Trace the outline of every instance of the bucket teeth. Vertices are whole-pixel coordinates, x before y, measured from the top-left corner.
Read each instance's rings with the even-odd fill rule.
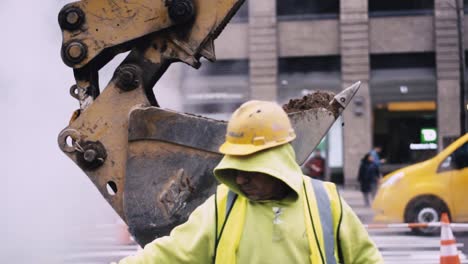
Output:
[[[359,81],[357,82],[345,89],[341,92],[335,95],[333,99],[330,103],[331,104],[337,103],[338,104],[341,106],[342,110],[346,107],[358,90],[361,84],[361,82]]]

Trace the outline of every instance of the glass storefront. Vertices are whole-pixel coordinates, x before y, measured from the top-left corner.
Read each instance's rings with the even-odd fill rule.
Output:
[[[383,151],[382,156],[387,160],[386,164],[389,170],[394,170],[395,166],[413,163],[428,159],[437,153],[437,142],[423,142],[421,135],[424,129],[437,129],[436,99],[437,95],[437,85],[435,69],[435,59],[433,53],[418,53],[416,54],[408,54],[376,55],[371,56],[371,74],[370,87],[373,109],[373,145],[382,147]]]
[[[436,131],[437,124],[436,119],[436,110],[416,111],[394,111],[387,109],[374,109],[374,144],[383,148],[384,152],[382,156],[387,159],[387,164],[410,164],[422,161],[432,157],[437,153],[437,142],[425,142],[421,139],[423,134],[424,129],[432,129]]]

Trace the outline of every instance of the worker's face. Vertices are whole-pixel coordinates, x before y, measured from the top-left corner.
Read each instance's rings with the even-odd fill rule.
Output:
[[[269,200],[282,199],[286,194],[287,189],[286,184],[279,180],[271,176],[258,172],[235,171],[235,181],[238,185],[241,191],[251,200],[257,201],[262,200]]]

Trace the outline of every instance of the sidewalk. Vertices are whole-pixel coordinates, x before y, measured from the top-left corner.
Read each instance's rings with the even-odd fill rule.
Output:
[[[370,207],[366,207],[364,201],[362,193],[359,190],[352,187],[348,187],[344,188],[340,187],[340,193],[345,200],[351,207],[355,213],[356,213],[363,223],[367,224],[372,222],[374,214],[371,208]]]

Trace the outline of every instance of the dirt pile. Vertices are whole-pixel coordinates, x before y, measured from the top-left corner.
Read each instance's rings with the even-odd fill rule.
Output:
[[[305,111],[306,110],[320,108],[324,108],[332,112],[336,119],[339,114],[339,105],[335,104],[329,105],[335,95],[334,93],[326,91],[317,91],[310,94],[306,95],[300,99],[291,99],[288,103],[283,105],[283,109],[288,113]]]

